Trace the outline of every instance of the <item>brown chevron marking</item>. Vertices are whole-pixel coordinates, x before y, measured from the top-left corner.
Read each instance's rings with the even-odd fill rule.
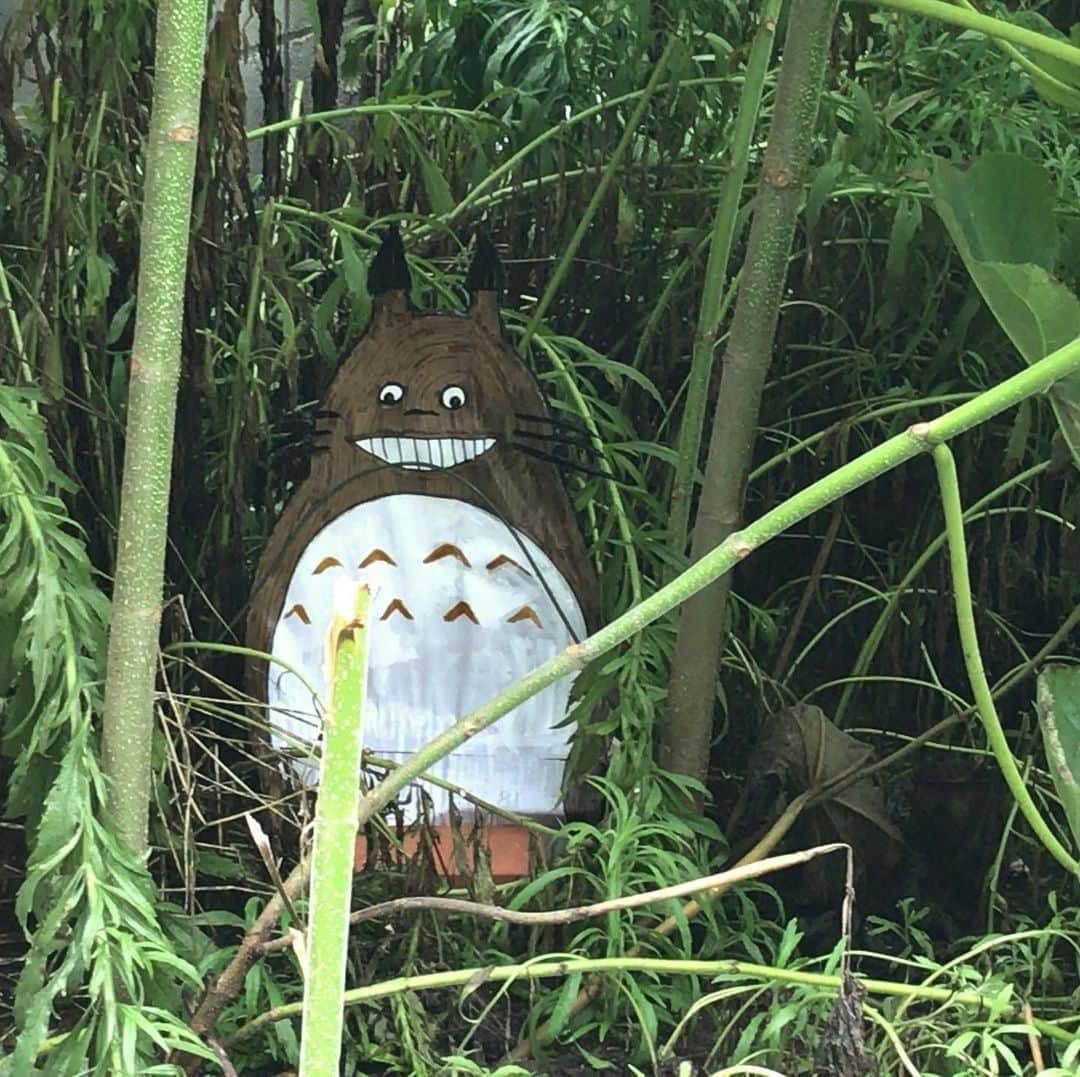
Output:
[[[294,615],[298,617],[306,626],[311,624],[310,618],[303,604],[297,603],[284,615],[284,620]]]
[[[465,616],[475,624],[479,623],[473,611],[467,602],[460,601],[444,614],[444,621],[451,622]]]
[[[342,563],[335,557],[329,556],[321,560],[313,571],[313,574],[319,574],[332,567],[342,567]]]
[[[399,598],[395,598],[387,605],[386,609],[380,618],[380,621],[386,621],[395,611],[401,614],[410,621],[414,620],[413,616],[404,604]]]
[[[438,546],[425,558],[423,563],[429,564],[448,556],[456,557],[465,567],[471,567],[471,563],[461,550],[455,545],[449,543],[445,543]]]
[[[542,629],[543,626],[538,614],[531,606],[523,606],[518,611],[508,618],[508,623],[515,623],[530,619],[537,627]]]
[[[505,565],[511,565],[528,574],[531,574],[521,564],[511,557],[505,554],[500,554],[485,566],[488,570],[493,571]]]
[[[365,568],[376,562],[384,562],[393,566],[397,564],[392,557],[380,548],[375,548],[369,553],[359,565],[359,568]]]

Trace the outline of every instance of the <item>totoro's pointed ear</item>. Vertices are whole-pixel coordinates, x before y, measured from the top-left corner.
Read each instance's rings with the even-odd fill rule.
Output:
[[[368,272],[368,289],[373,299],[374,317],[378,318],[386,313],[402,313],[407,309],[411,280],[398,225],[394,222],[388,228]]]
[[[503,268],[494,245],[486,233],[480,231],[477,235],[474,255],[465,282],[471,297],[470,312],[472,317],[496,336],[501,333],[501,323],[499,313],[499,295],[504,283]]]

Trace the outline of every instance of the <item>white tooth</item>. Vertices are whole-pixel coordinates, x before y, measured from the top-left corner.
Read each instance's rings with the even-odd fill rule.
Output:
[[[454,462],[453,451],[453,439],[445,438],[436,439],[435,445],[438,457],[438,465],[441,469],[446,467]]]
[[[456,439],[450,439],[451,456],[453,465],[457,465],[464,462],[466,458],[463,451],[462,440]]]
[[[386,462],[391,463],[398,463],[398,456],[393,452],[392,445],[389,439],[385,438],[376,438],[377,448],[377,455]]]

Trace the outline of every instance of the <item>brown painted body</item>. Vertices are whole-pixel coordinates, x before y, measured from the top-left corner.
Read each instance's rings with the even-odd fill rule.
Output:
[[[327,420],[327,451],[312,456],[310,474],[297,488],[268,541],[258,567],[247,623],[247,645],[268,653],[294,568],[312,539],[330,522],[350,507],[389,495],[420,494],[463,501],[492,513],[532,539],[548,556],[573,590],[589,630],[597,626],[597,582],[557,467],[515,448],[514,441],[543,449],[544,441],[519,435],[521,428],[545,435],[549,427],[518,416],[548,416],[547,406],[532,375],[509,349],[502,336],[495,293],[481,291],[466,314],[422,314],[410,310],[401,291],[377,298],[371,328],[337,373],[321,405],[336,416]],[[406,438],[494,438],[493,447],[452,469],[412,470],[386,463],[354,443],[359,439],[396,436]],[[247,673],[249,691],[259,702],[266,702],[266,663],[251,660]],[[400,401],[380,403],[380,389],[392,382],[404,388]],[[450,409],[443,404],[447,386],[461,387],[465,398],[461,405]]]

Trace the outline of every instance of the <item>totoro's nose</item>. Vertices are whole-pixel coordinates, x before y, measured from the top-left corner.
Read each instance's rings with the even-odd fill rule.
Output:
[[[406,409],[405,415],[409,416],[414,415],[425,415],[434,416],[438,414],[435,411],[416,408]]]

